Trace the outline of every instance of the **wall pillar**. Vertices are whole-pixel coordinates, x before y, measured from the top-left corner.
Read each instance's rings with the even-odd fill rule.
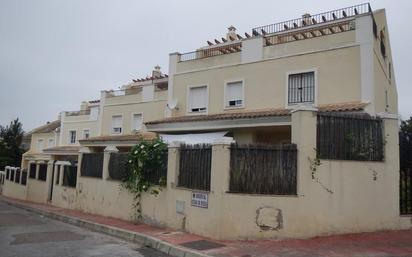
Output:
[[[39,162],[36,162],[36,172],[35,179],[38,180],[39,176]]]
[[[63,186],[64,169],[64,165],[59,165],[60,172],[59,173],[59,186]]]
[[[222,226],[221,222],[225,220],[224,216],[225,212],[223,206],[222,206],[225,194],[229,191],[230,175],[230,146],[233,140],[223,140],[212,143],[212,148],[211,175],[211,185],[209,197],[209,207],[214,213],[211,218],[212,220],[211,225],[214,224],[216,233],[215,236],[218,238],[222,238],[222,232],[221,230]]]
[[[171,189],[175,188],[178,184],[179,166],[180,150],[179,152],[181,142],[173,142],[169,144],[168,149],[168,164],[167,173],[168,171],[167,178],[167,188]]]
[[[51,194],[51,189],[53,181],[52,182],[52,177],[54,162],[54,160],[51,160],[47,162],[47,166],[46,183],[46,193],[47,197],[46,202],[49,201]]]
[[[316,109],[310,108],[301,108],[293,110],[291,114],[292,127],[291,129],[292,133],[291,138],[292,143],[297,145],[297,195],[303,195],[307,194],[309,189],[305,187],[309,184],[304,182],[312,180],[311,174],[309,158],[313,160],[316,158],[316,142],[317,122]]]
[[[110,156],[112,153],[116,153],[120,151],[113,145],[108,145],[104,150],[103,168],[102,174],[102,178],[103,180],[107,180],[110,177],[109,172],[109,168]]]

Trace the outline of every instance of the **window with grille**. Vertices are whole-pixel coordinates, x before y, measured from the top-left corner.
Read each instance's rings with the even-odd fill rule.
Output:
[[[84,131],[83,129],[83,139],[88,139],[90,136],[90,130],[89,129],[85,129]]]
[[[315,93],[315,72],[307,72],[305,73],[293,74],[289,75],[288,82],[288,104],[309,103],[314,103]]]
[[[189,88],[189,97],[188,101],[189,105],[189,112],[206,112],[207,110],[207,101],[208,103],[207,94],[207,86],[201,86],[199,87],[193,87]]]
[[[231,108],[229,107],[239,107],[243,106],[243,83],[242,81],[239,81],[235,82],[231,82],[226,84],[225,99],[225,107]]]

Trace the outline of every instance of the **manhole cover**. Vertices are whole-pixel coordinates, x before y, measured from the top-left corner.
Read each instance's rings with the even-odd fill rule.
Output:
[[[38,220],[32,219],[29,217],[25,215],[16,213],[0,213],[0,226],[20,226],[35,225],[42,224],[42,222]]]
[[[83,240],[86,237],[83,235],[77,234],[70,231],[58,231],[54,232],[41,232],[25,233],[13,235],[14,239],[15,238],[13,242],[11,242],[11,245],[24,244],[41,243],[48,242],[71,241]]]
[[[204,240],[198,240],[196,241],[192,241],[181,244],[179,245],[181,245],[188,248],[198,250],[207,250],[222,247],[226,246],[225,245],[210,241]]]

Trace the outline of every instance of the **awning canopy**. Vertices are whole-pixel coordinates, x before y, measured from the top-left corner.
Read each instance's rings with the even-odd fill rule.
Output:
[[[227,131],[223,131],[219,132],[202,133],[180,134],[160,134],[161,139],[167,143],[176,142],[182,142],[188,144],[208,144],[220,141],[227,140],[231,140],[234,138],[230,137],[226,137],[225,135],[229,132]]]

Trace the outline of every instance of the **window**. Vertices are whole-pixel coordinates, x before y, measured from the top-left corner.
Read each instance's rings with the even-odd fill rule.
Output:
[[[54,139],[50,138],[49,140],[48,138],[48,147],[54,147],[55,146],[54,143]]]
[[[142,128],[142,124],[143,120],[142,118],[142,114],[133,114],[132,123],[132,130],[141,130]]]
[[[236,82],[230,82],[226,84],[225,99],[225,107],[239,107],[243,106],[243,83],[242,81],[238,81]]]
[[[313,103],[315,95],[315,83],[314,72],[308,72],[304,73],[294,74],[289,75],[288,82],[288,104],[307,103]]]
[[[85,129],[84,131],[83,129],[83,139],[88,139],[90,136],[90,130],[89,129]]]
[[[207,97],[207,86],[201,86],[199,87],[191,87],[189,88],[188,103],[189,108],[188,111],[191,112],[206,112],[207,110],[207,105],[208,101]]]
[[[392,76],[392,67],[391,62],[389,62],[388,67],[389,80],[391,80]]]
[[[71,144],[75,144],[76,140],[76,131],[74,130],[70,131],[69,132],[69,143]]]
[[[42,151],[44,148],[44,140],[42,139],[38,139],[37,144],[37,149],[38,151]]]
[[[112,134],[121,134],[122,132],[122,115],[116,115],[112,116]]]

